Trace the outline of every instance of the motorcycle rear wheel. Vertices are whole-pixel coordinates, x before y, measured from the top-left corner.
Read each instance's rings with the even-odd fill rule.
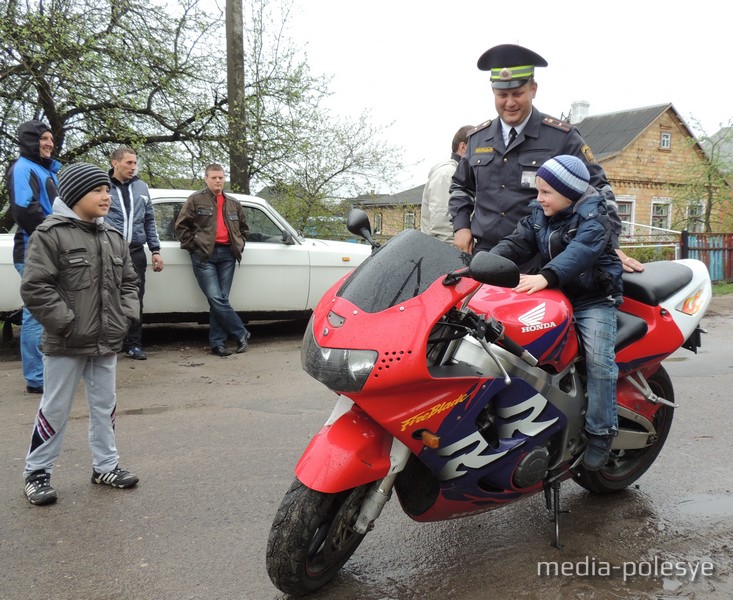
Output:
[[[666,440],[672,424],[674,412],[673,407],[662,404],[656,412],[652,421],[656,430],[656,435],[652,444],[642,449],[636,450],[622,450],[612,451],[610,460],[601,471],[587,471],[581,467],[579,475],[575,479],[576,483],[591,492],[597,494],[607,494],[621,491],[633,483],[647,471],[659,454]],[[648,380],[649,385],[654,393],[672,402],[674,401],[674,390],[669,376],[664,368],[660,367]],[[619,425],[633,427],[633,424],[620,421]]]
[[[279,507],[269,534],[266,557],[268,575],[276,587],[287,594],[298,596],[311,593],[331,581],[356,550],[366,534],[357,533],[352,529],[369,486],[365,485],[336,494],[318,492],[307,487],[296,478]]]

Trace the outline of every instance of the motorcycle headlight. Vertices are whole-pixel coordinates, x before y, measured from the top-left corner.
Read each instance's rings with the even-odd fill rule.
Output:
[[[316,341],[313,332],[313,320],[311,319],[305,332],[301,352],[301,363],[304,370],[311,376],[325,385],[331,390],[342,393],[361,391],[375,364],[378,356],[378,352],[371,350],[337,349],[320,347]]]

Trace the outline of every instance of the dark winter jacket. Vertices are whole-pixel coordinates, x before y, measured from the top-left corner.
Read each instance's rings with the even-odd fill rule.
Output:
[[[58,181],[56,175],[61,166],[58,161],[41,157],[39,150],[40,136],[51,129],[41,121],[33,120],[21,125],[18,129],[20,156],[11,166],[8,171],[8,186],[10,205],[13,217],[18,226],[14,239],[13,259],[14,263],[23,263],[28,237],[35,229],[52,211],[52,204],[57,195]]]
[[[217,222],[217,201],[210,189],[206,188],[189,196],[180,213],[175,225],[177,238],[180,242],[180,247],[191,253],[197,252],[200,257],[207,261],[212,255],[215,245]],[[229,233],[231,253],[237,261],[241,261],[242,254],[249,229],[241,203],[233,197],[225,194],[224,213],[224,222]]]
[[[147,184],[135,176],[129,181],[123,184],[113,177],[113,170],[110,170],[109,174],[112,185],[110,191],[112,203],[108,214],[105,218],[105,222],[121,232],[131,248],[139,248],[146,244],[151,252],[160,250],[160,243],[156,226],[153,208]]]
[[[128,246],[119,232],[108,226],[100,219],[95,224],[81,220],[58,198],[54,204],[54,213],[38,226],[30,238],[21,285],[21,295],[24,303],[43,328],[42,351],[51,355],[105,355],[120,351],[130,325],[139,318],[138,278],[130,257]]]
[[[590,187],[588,191],[582,198],[566,209],[548,218],[537,201],[533,202],[531,214],[520,221],[514,232],[499,242],[491,251],[520,264],[536,255],[540,257],[540,272],[548,281],[548,287],[558,288],[566,294],[576,309],[583,308],[610,297],[616,305],[621,304],[623,268],[611,242],[611,233],[605,200],[594,188]]]

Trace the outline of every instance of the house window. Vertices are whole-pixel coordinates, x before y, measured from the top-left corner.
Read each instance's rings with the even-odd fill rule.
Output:
[[[687,207],[687,222],[686,227],[689,232],[704,232],[704,205],[702,201],[689,201]]]
[[[660,149],[667,150],[671,149],[671,132],[661,132],[660,143]]]
[[[404,229],[415,229],[415,212],[408,212],[404,214]]]
[[[381,212],[377,212],[374,216],[374,233],[377,234],[381,234],[382,232],[382,214]]]
[[[623,196],[617,196],[617,202],[619,219],[622,221],[622,225],[621,236],[630,237],[634,235],[633,221],[634,201],[635,200],[634,196],[625,195]]]
[[[652,202],[651,221],[650,225],[654,228],[670,230],[670,199],[664,198],[654,198]]]

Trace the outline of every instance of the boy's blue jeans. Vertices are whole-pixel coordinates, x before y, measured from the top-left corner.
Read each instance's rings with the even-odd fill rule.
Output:
[[[615,362],[615,344],[617,324],[617,315],[615,306],[609,301],[608,305],[598,305],[576,311],[574,315],[576,329],[582,340],[586,359],[588,405],[585,419],[587,432],[594,435],[615,435],[618,428],[616,393],[616,384],[618,376],[618,368]]]
[[[34,387],[43,387],[44,383],[43,370],[43,355],[41,349],[41,342],[43,330],[42,326],[31,314],[25,307],[23,307],[20,339],[20,343],[23,375],[27,386]],[[15,268],[22,277],[24,268],[24,263],[14,263]]]

